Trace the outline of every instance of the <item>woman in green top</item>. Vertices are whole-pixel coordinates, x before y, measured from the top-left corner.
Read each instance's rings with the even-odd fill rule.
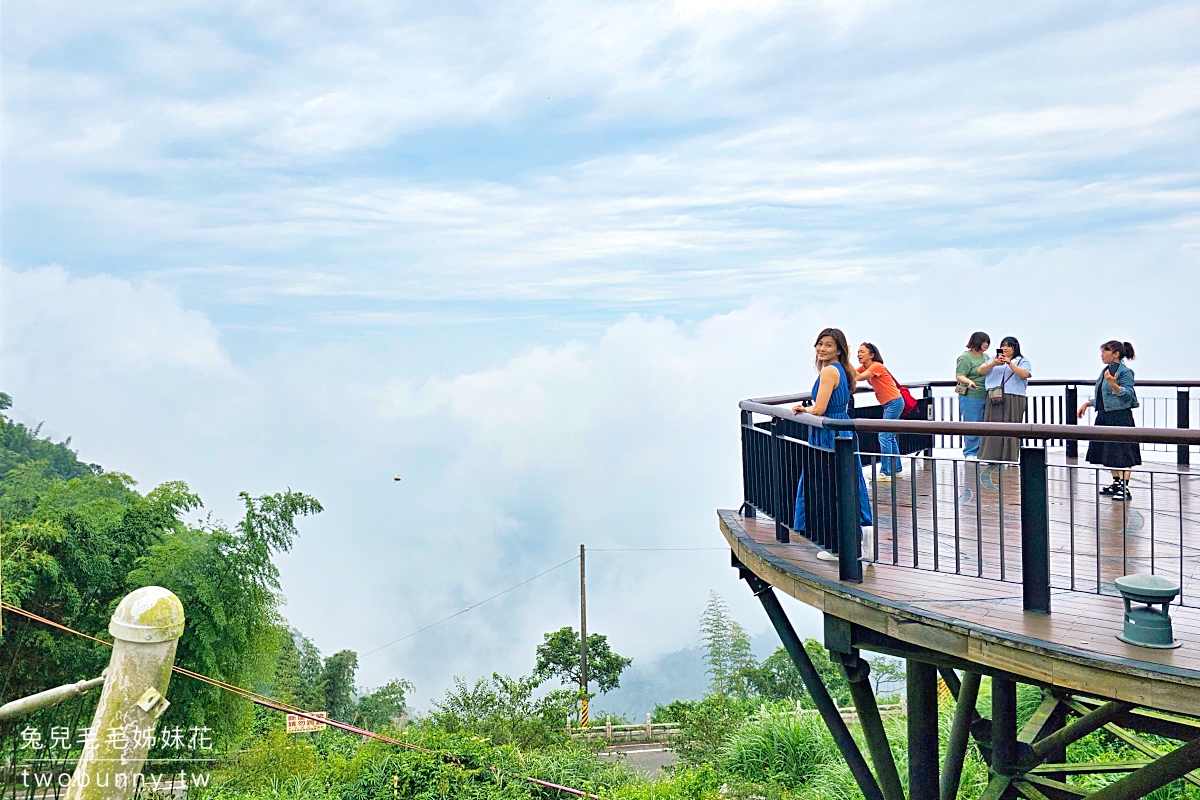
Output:
[[[990,346],[990,337],[985,332],[977,331],[972,334],[966,346],[967,350],[958,357],[956,365],[956,392],[959,397],[959,408],[962,421],[983,422],[986,405],[986,390],[984,386],[984,377],[979,371],[979,367],[989,360],[985,352]],[[964,456],[969,459],[977,459],[980,446],[980,436],[965,436],[963,440],[964,446]]]

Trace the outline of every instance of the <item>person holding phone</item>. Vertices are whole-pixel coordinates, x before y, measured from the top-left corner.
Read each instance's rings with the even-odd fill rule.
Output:
[[[883,408],[883,419],[899,419],[904,412],[904,401],[895,378],[884,365],[883,359],[876,345],[864,341],[858,348],[857,357],[860,367],[854,376],[858,380],[866,380],[875,392],[877,401]],[[893,433],[880,433],[878,437],[882,459],[881,473],[876,479],[881,483],[887,483],[902,472],[897,435]]]
[[[985,422],[1019,423],[1023,421],[1027,403],[1027,385],[1032,373],[1032,364],[1022,355],[1019,341],[1014,337],[1008,336],[1003,338],[994,358],[978,367],[978,373],[985,375],[986,399],[984,417]],[[1019,458],[1019,440],[1015,437],[984,436],[981,442],[979,454],[980,461],[1017,462]]]
[[[1100,354],[1104,367],[1096,383],[1093,400],[1085,401],[1077,412],[1081,419],[1089,407],[1094,407],[1097,413],[1094,425],[1134,427],[1132,409],[1139,406],[1135,390],[1134,371],[1124,363],[1135,358],[1134,347],[1128,342],[1111,340],[1101,345]],[[1141,464],[1140,445],[1135,442],[1109,442],[1091,441],[1085,458],[1088,463],[1097,464],[1110,468],[1113,479],[1112,485],[1100,489],[1100,494],[1111,496],[1114,500],[1127,501],[1132,498],[1129,488],[1130,468]]]
[[[835,419],[849,419],[848,408],[856,383],[856,371],[849,365],[847,340],[841,329],[827,328],[820,332],[814,344],[815,364],[819,374],[811,392],[811,405],[798,404],[792,408],[793,414],[819,416]],[[873,548],[873,522],[865,479],[859,471],[859,523],[866,539],[862,553],[869,558]],[[803,472],[799,477],[794,513],[794,529],[803,536],[807,528],[807,514]],[[823,428],[808,427],[808,442],[821,448],[831,450],[834,446],[834,431]],[[817,556],[823,560],[837,560],[838,556],[823,550]],[[854,438],[853,431],[838,431],[837,437]]]
[[[965,350],[957,359],[955,373],[956,386],[955,391],[958,396],[961,420],[968,422],[983,422],[986,403],[985,375],[979,371],[979,367],[990,360],[985,352],[990,346],[990,337],[985,332],[976,331],[970,337]],[[980,446],[980,436],[963,436],[963,455],[970,460],[978,458]]]

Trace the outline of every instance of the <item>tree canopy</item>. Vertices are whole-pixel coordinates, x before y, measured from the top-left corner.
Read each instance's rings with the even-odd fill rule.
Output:
[[[533,675],[540,680],[555,678],[568,685],[579,685],[582,677],[580,633],[569,625],[556,631],[544,634],[544,641],[536,648],[536,663]],[[624,657],[612,651],[605,635],[594,633],[587,636],[589,683],[594,680],[602,694],[618,687],[622,671],[632,663],[632,659]]]
[[[701,617],[701,639],[705,649],[710,679],[710,691],[719,695],[745,696],[748,690],[745,672],[757,666],[751,652],[750,639],[743,627],[730,615],[728,605],[715,591],[710,593],[709,601]]]

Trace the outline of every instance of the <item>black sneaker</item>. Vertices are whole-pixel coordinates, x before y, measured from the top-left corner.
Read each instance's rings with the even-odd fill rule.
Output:
[[[1118,480],[1114,480],[1110,486],[1104,487],[1098,490],[1100,495],[1115,495],[1121,487],[1121,482]]]
[[[1130,501],[1132,498],[1132,494],[1127,484],[1121,484],[1115,488],[1111,496],[1114,501]]]

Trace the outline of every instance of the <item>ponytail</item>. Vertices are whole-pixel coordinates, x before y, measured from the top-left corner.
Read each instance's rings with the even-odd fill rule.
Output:
[[[1136,357],[1133,345],[1128,341],[1111,340],[1101,345],[1101,349],[1118,354],[1123,360],[1132,360]]]

